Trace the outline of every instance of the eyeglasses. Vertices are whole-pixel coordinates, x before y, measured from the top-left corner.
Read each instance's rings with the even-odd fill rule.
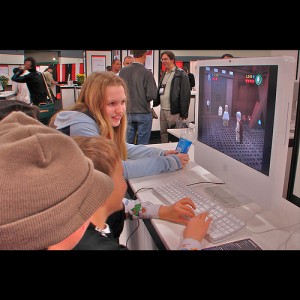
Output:
[[[165,61],[170,60],[169,58],[162,58],[161,61]]]

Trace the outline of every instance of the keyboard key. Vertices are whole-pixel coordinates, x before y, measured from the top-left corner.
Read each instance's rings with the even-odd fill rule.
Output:
[[[243,221],[234,216],[221,206],[217,204],[203,195],[201,195],[198,191],[196,192],[189,187],[177,181],[175,181],[170,183],[159,186],[153,187],[153,192],[163,201],[170,205],[174,203],[183,198],[188,197],[193,200],[196,206],[196,214],[204,212],[209,211],[209,215],[213,220],[210,225],[210,227],[205,237],[208,240],[213,243],[219,242],[225,239],[242,230],[246,225]]]

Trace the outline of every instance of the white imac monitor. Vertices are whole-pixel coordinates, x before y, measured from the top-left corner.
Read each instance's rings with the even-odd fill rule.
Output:
[[[292,57],[253,57],[249,58],[217,59],[197,61],[197,82],[198,100],[196,104],[196,124],[195,161],[210,172],[222,180],[240,194],[257,203],[267,210],[279,204],[282,200],[284,180],[287,160],[293,92],[296,70],[296,60]]]

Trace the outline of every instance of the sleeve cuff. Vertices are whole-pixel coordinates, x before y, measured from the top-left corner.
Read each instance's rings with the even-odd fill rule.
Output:
[[[139,199],[135,200],[123,198],[123,201],[122,201],[125,206],[125,213],[128,214],[131,219],[143,219],[158,218],[159,214],[159,209],[161,205],[157,205],[150,202],[141,202]]]
[[[194,239],[190,238],[185,238],[181,243],[178,249],[181,250],[201,250],[202,248],[201,243],[198,241]]]

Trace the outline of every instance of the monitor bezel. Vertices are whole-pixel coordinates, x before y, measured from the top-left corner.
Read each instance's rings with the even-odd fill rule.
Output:
[[[293,94],[293,88],[296,70],[296,61],[294,57],[280,56],[282,57],[261,57],[241,58],[225,59],[199,60],[197,63],[196,84],[196,88],[198,92],[195,111],[196,131],[196,136],[198,136],[199,91],[199,68],[207,66],[236,66],[259,65],[277,65],[278,67],[276,94],[271,157],[270,162],[269,177],[240,162],[196,140],[195,143],[195,162],[203,167],[240,193],[246,196],[253,201],[258,203],[266,208],[270,208],[280,202],[283,198],[283,189],[287,158],[289,135]]]

